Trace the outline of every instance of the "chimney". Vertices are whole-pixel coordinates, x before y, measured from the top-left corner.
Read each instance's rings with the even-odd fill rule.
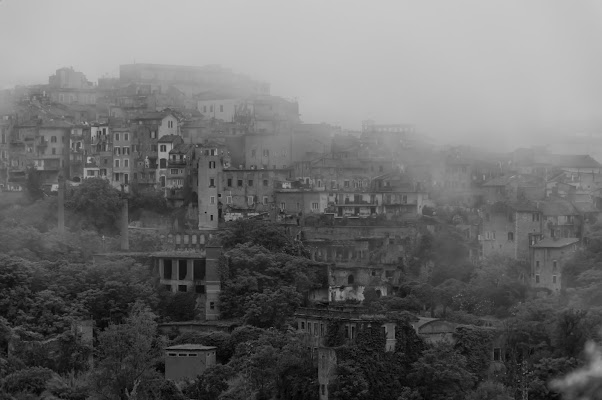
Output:
[[[65,182],[64,178],[61,173],[58,178],[58,230],[59,234],[63,234],[65,230],[65,217],[64,212]]]
[[[128,227],[129,223],[128,206],[128,201],[125,195],[124,187],[122,184],[122,204],[121,227],[120,231],[121,235],[121,251],[129,251],[129,246]]]

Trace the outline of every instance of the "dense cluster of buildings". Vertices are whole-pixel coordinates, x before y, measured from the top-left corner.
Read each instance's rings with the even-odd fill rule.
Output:
[[[101,78],[96,85],[72,68],[62,68],[49,78],[48,84],[16,88],[0,93],[0,186],[5,190],[22,190],[29,170],[33,167],[49,192],[56,189],[60,174],[73,186],[89,178],[105,179],[116,188],[133,186],[161,190],[172,207],[188,207],[186,228],[176,228],[171,237],[191,238],[187,245],[198,248],[195,231],[215,231],[225,222],[241,218],[269,219],[286,225],[288,232],[305,242],[315,260],[329,262],[330,287],[311,294],[312,299],[324,301],[363,299],[364,288],[372,287],[385,296],[399,284],[400,268],[407,263],[408,253],[424,230],[455,229],[465,236],[474,261],[497,253],[530,263],[531,269],[524,274],[525,282],[555,291],[562,287],[562,264],[588,235],[602,205],[602,166],[588,155],[552,155],[543,148],[519,149],[511,153],[492,154],[466,147],[440,147],[433,145],[408,124],[383,125],[367,120],[358,131],[345,131],[332,125],[302,123],[297,102],[270,95],[269,85],[217,66],[193,67],[146,64],[121,65],[119,78]],[[444,220],[442,213],[454,214],[451,220]]]
[[[173,208],[186,208],[186,224],[167,226],[166,238],[172,245],[172,252],[154,254],[152,264],[161,284],[170,290],[198,293],[206,321],[219,319],[218,297],[220,285],[217,269],[218,249],[207,246],[211,237],[226,222],[243,218],[270,220],[284,225],[287,233],[304,242],[313,260],[324,262],[328,269],[328,286],[309,293],[309,300],[327,305],[347,300],[363,300],[368,288],[379,297],[393,293],[400,285],[421,235],[446,230],[462,235],[474,262],[499,254],[528,264],[520,278],[527,284],[555,293],[563,288],[562,269],[571,254],[597,230],[595,226],[602,206],[602,165],[588,155],[553,155],[544,148],[518,149],[510,153],[492,153],[467,147],[442,147],[434,145],[409,124],[382,125],[367,119],[356,132],[325,124],[303,123],[297,102],[271,95],[269,85],[217,66],[192,67],[146,64],[121,65],[119,78],[102,78],[95,84],[73,68],[62,68],[49,78],[48,84],[20,87],[0,92],[0,187],[5,191],[22,191],[29,173],[36,173],[49,193],[56,190],[61,176],[72,186],[91,178],[104,179],[117,188],[160,190]],[[309,309],[298,312],[298,329],[307,333],[310,349],[321,349],[327,322],[336,317],[345,324],[346,338],[352,341],[362,324],[370,323],[372,317]],[[442,321],[422,320],[413,326],[421,336],[448,337],[457,328]],[[178,368],[181,354],[214,361],[214,348],[169,348],[168,359]],[[395,325],[383,322],[388,350],[395,348]],[[319,356],[325,372],[334,353],[326,349]],[[156,221],[140,220],[135,227],[156,228]],[[320,375],[322,399],[329,379],[327,373]],[[431,266],[425,265],[421,274],[428,275]]]

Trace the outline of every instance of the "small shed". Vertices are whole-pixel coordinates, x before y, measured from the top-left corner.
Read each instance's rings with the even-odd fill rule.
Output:
[[[165,350],[165,378],[175,381],[194,379],[203,372],[207,368],[216,364],[216,347],[212,346],[207,346],[196,344],[181,344],[168,347]]]

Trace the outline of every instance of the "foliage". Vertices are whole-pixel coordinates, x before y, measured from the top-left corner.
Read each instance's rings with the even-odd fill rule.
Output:
[[[444,342],[425,350],[422,355],[416,362],[412,364],[412,372],[408,375],[408,379],[414,382],[417,389],[423,398],[437,400],[450,399],[464,399],[472,388],[475,380],[474,375],[467,370],[467,363],[465,357],[455,352],[451,345]]]
[[[86,179],[76,188],[71,190],[65,201],[65,208],[77,213],[82,218],[77,221],[77,225],[81,228],[91,228],[99,232],[106,233],[113,233],[118,232],[119,228],[118,224],[121,214],[122,203],[119,192],[111,186],[107,180],[99,178]]]
[[[455,341],[454,348],[459,354],[465,357],[466,361],[466,369],[480,380],[484,379],[487,373],[491,357],[492,342],[494,334],[491,330],[481,328],[465,327],[458,327],[454,335]]]
[[[153,370],[154,364],[162,357],[164,345],[157,339],[156,332],[157,326],[154,315],[140,303],[136,303],[124,324],[113,324],[98,335],[98,346],[97,351],[98,365],[92,373],[91,380],[91,390],[102,396],[112,398],[120,398],[123,393],[134,393],[140,388],[147,387],[154,377]]]
[[[239,245],[245,244],[262,247],[271,252],[281,252],[293,256],[299,256],[309,258],[309,254],[300,241],[295,240],[285,233],[284,229],[279,225],[268,222],[245,219],[239,219],[239,220],[228,222],[225,227],[220,233],[217,239],[225,250],[230,250]]]
[[[41,199],[45,196],[44,192],[42,188],[42,180],[39,172],[35,166],[29,166],[26,171],[26,179],[24,187],[27,195],[30,201],[35,201]]]
[[[49,380],[55,376],[55,373],[51,370],[47,368],[35,367],[22,369],[6,376],[3,381],[3,389],[7,392],[12,394],[25,393],[29,393],[39,395],[45,390],[46,384]]]
[[[226,365],[216,365],[208,368],[195,380],[193,384],[184,391],[189,398],[212,400],[217,400],[221,393],[222,393],[228,389],[228,382],[235,374],[233,369]]]
[[[244,316],[245,323],[263,328],[273,327],[279,329],[283,328],[286,321],[294,312],[301,302],[301,296],[293,287],[285,286],[273,291],[267,288],[261,293],[253,293],[247,299],[245,305],[247,310]]]
[[[511,394],[509,390],[502,384],[498,382],[488,380],[480,383],[478,387],[465,398],[468,400],[513,400],[514,398]]]

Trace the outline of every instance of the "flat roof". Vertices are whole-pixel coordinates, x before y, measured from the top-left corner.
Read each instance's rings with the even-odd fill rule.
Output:
[[[214,346],[208,346],[197,344],[179,344],[181,345],[176,345],[164,348],[166,349],[164,350],[195,350],[197,351],[214,350],[218,348]]]

